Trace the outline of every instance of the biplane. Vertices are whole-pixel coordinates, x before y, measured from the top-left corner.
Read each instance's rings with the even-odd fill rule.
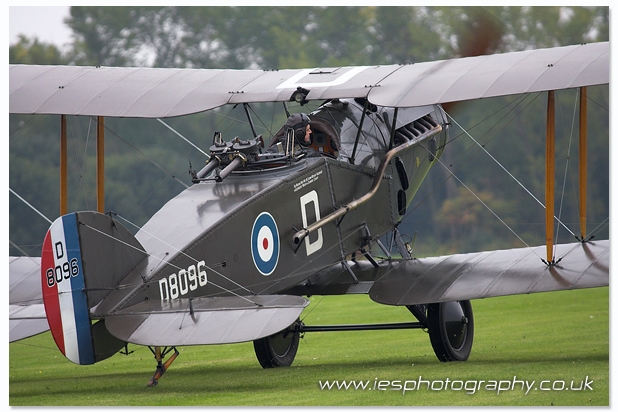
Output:
[[[191,170],[192,185],[169,201],[133,235],[113,213],[104,213],[101,153],[97,153],[98,210],[68,212],[66,204],[66,143],[61,149],[61,216],[52,223],[43,242],[41,257],[10,257],[10,342],[49,330],[64,357],[81,366],[102,361],[131,344],[149,346],[158,364],[149,385],[154,386],[178,354],[177,346],[253,342],[259,363],[265,368],[288,366],[294,361],[301,333],[319,330],[426,329],[439,361],[466,361],[471,351],[475,326],[470,300],[504,295],[609,286],[609,240],[588,240],[584,224],[579,242],[553,245],[554,212],[552,111],[554,90],[581,88],[582,104],[580,123],[585,125],[585,87],[609,83],[610,43],[605,42],[402,65],[323,68],[269,71],[9,65],[9,113],[59,115],[62,123],[67,115],[96,117],[101,131],[104,117],[169,118],[216,109],[220,106],[275,102],[289,115],[287,104],[320,101],[319,107],[290,127],[283,127],[267,141],[256,132],[247,109],[248,135],[230,138],[214,130],[208,159],[200,170]],[[499,96],[546,91],[548,96],[546,221],[547,243],[539,246],[423,258],[414,258],[398,227],[425,176],[444,152],[450,125],[442,104]],[[310,295],[366,294],[378,304],[405,306],[415,318],[415,322],[357,325],[308,326],[299,320]],[[392,253],[380,241],[387,235],[398,253]],[[306,143],[300,141],[309,123],[312,134]],[[377,258],[371,250],[382,249],[387,258]],[[585,161],[580,163],[580,178],[585,181]]]

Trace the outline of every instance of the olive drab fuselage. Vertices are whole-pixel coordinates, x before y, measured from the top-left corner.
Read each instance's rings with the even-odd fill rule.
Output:
[[[391,131],[394,114],[392,109],[367,109],[360,135],[358,130],[364,108],[362,102],[336,101],[324,105],[309,115],[313,119],[319,118],[331,124],[339,139],[337,158],[330,156],[301,157],[293,162],[259,170],[236,170],[221,180],[205,179],[172,198],[135,236],[148,252],[148,258],[129,276],[140,277],[144,282],[131,293],[124,296],[116,310],[146,299],[163,300],[207,296],[274,294],[298,284],[317,272],[344,260],[368,243],[368,235],[375,239],[393,229],[398,223],[436,157],[440,155],[446,140],[446,126],[441,132],[410,144],[411,138],[407,139],[409,147],[388,162],[374,197],[347,213],[335,223],[328,224],[311,233],[298,244],[293,241],[295,233],[332,213],[340,207],[365,195],[374,184],[378,167],[388,151],[406,140],[399,132],[391,143]],[[398,110],[397,127],[402,127],[429,116],[434,124],[444,125],[443,111],[438,105]],[[314,139],[320,140],[320,132],[314,130]]]

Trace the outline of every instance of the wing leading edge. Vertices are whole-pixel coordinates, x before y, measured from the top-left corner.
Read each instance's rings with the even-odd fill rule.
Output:
[[[192,69],[9,65],[9,113],[22,114],[53,114],[151,118],[180,116],[209,110],[230,103],[289,101],[298,87],[309,89],[308,100],[367,97],[372,104],[394,107],[410,107],[548,90],[554,90],[609,83],[609,41],[575,46],[569,46],[403,65],[367,66],[273,71]]]
[[[544,256],[545,246],[453,255],[402,261],[393,264],[386,273],[374,284],[369,292],[370,298],[379,303],[394,305],[407,305],[475,299],[518,294],[609,286],[609,258],[610,252],[609,239],[586,243],[559,244],[554,255],[563,257],[555,266],[547,266],[541,260],[540,256]]]

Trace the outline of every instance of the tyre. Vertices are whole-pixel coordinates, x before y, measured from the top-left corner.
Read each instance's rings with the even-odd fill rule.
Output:
[[[472,347],[474,332],[474,323],[472,309],[470,301],[461,301],[437,303],[429,304],[427,308],[427,317],[430,340],[435,353],[439,360],[443,362],[454,361],[463,361],[467,360],[470,354]]]
[[[293,332],[288,328],[271,336],[260,339],[254,341],[254,348],[258,361],[263,368],[271,368],[289,366],[291,365],[296,355],[299,346],[300,332]]]

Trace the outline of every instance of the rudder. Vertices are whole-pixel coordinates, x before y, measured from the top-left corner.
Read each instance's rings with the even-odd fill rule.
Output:
[[[52,335],[60,351],[72,362],[82,365],[93,364],[114,354],[123,346],[124,342],[113,337],[106,329],[102,320],[93,324],[90,309],[96,305],[134,268],[146,257],[145,251],[133,235],[110,217],[96,212],[78,212],[62,216],[52,223],[45,237],[41,258],[41,276],[43,296],[46,314]]]

